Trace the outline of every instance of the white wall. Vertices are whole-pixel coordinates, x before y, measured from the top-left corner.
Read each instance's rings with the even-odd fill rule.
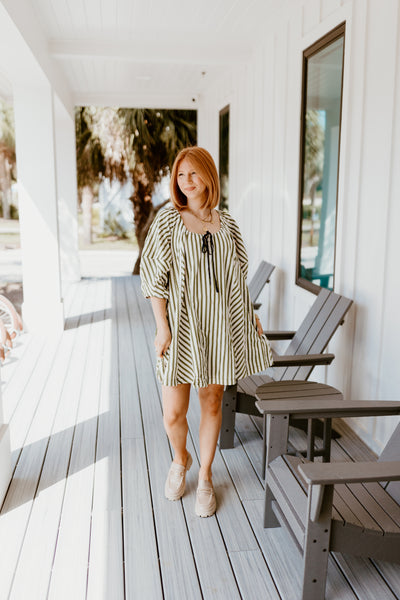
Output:
[[[44,326],[48,331],[62,332],[64,324],[63,303],[61,290],[60,246],[58,219],[55,143],[54,102],[53,90],[47,82],[34,86],[14,85],[14,100],[16,155],[18,170],[19,221],[21,238],[22,278],[24,297],[22,308],[22,315],[25,327],[30,331],[43,331]],[[25,100],[29,97],[29,103]]]
[[[340,166],[335,291],[354,299],[354,306],[328,348],[337,355],[331,367],[314,369],[313,378],[335,385],[352,399],[400,399],[400,369],[397,364],[400,335],[400,319],[397,307],[400,297],[400,270],[397,263],[400,255],[400,168],[400,13],[398,0],[293,0],[290,10],[273,25],[267,24],[265,38],[255,51],[252,63],[240,65],[201,100],[199,144],[206,146],[218,159],[218,111],[229,102],[231,106],[230,136],[230,210],[239,222],[249,251],[250,264],[254,270],[261,257],[273,262],[278,266],[264,295],[262,318],[268,327],[293,328],[299,324],[315,297],[294,284],[296,255],[302,51],[341,22],[346,21],[344,88]],[[352,425],[375,450],[380,451],[397,422],[397,418],[352,420]]]
[[[75,147],[75,120],[65,108],[55,93],[54,96],[54,136],[56,179],[58,214],[58,229],[59,239],[62,295],[65,296],[65,291],[70,282],[80,281],[80,273],[78,231],[78,211],[76,151]]]

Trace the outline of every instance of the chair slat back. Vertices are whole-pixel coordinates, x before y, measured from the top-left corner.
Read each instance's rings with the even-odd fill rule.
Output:
[[[315,328],[304,345],[308,346],[315,333],[314,339],[309,347],[308,354],[319,354],[323,352],[341,323],[343,323],[345,316],[352,304],[352,300],[334,293],[333,292],[323,309],[333,308],[320,329]],[[293,375],[293,379],[300,380],[306,380],[310,375],[314,367],[312,366],[303,366],[296,369],[296,373]]]
[[[248,286],[250,294],[251,301],[254,303],[260,294],[266,283],[268,283],[275,266],[270,263],[262,260]]]
[[[322,309],[331,292],[323,287],[299,327],[285,352],[286,355],[290,355],[295,354],[302,340]],[[284,375],[287,370],[287,367],[273,367],[273,378],[277,381],[284,379]]]
[[[381,454],[378,460],[381,461],[400,461],[400,423],[399,423],[392,434]],[[400,504],[400,484],[399,480],[394,482],[389,482],[387,486],[386,485],[386,490],[397,503]]]
[[[353,302],[346,298],[328,290],[322,289],[303,322],[288,347],[285,353],[287,355],[319,354],[323,352],[338,327],[343,321],[344,317]],[[298,367],[283,367],[274,370],[274,380],[307,380],[313,369],[313,365]]]

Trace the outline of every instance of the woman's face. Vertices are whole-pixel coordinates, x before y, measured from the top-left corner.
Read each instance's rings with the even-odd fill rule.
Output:
[[[196,173],[196,169],[191,161],[185,158],[180,163],[178,168],[177,177],[178,185],[183,194],[187,197],[188,201],[193,200],[199,200],[203,201],[206,188],[206,186],[200,176]]]

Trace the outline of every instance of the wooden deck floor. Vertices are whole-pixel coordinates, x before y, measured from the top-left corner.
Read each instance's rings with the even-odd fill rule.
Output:
[[[70,288],[66,303],[68,318],[64,335],[59,339],[24,336],[13,358],[2,370],[5,420],[10,423],[14,474],[0,514],[0,599],[31,600],[51,598],[57,600],[188,599],[297,599],[302,562],[292,541],[283,529],[264,530],[262,526],[263,485],[260,478],[261,442],[256,424],[246,416],[238,416],[235,449],[217,452],[214,467],[214,481],[219,507],[215,517],[201,520],[193,514],[199,454],[198,441],[199,408],[195,391],[190,401],[188,447],[195,461],[189,473],[187,491],[182,501],[170,502],[163,497],[164,481],[172,456],[163,427],[159,388],[154,375],[153,339],[155,328],[150,305],[141,295],[137,277],[87,279]],[[336,555],[330,558],[327,589],[327,599],[382,600],[400,598],[400,567]],[[334,443],[333,456],[338,459],[367,458],[370,452],[350,432]],[[292,434],[297,444],[303,441],[299,433]]]

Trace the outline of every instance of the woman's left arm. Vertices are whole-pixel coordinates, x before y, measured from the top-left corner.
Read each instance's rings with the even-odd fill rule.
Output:
[[[247,279],[248,271],[248,257],[244,242],[239,228],[236,222],[233,218],[229,213],[224,213],[227,219],[230,231],[233,237],[235,243],[236,251],[237,256],[240,263],[241,269],[245,279]]]

